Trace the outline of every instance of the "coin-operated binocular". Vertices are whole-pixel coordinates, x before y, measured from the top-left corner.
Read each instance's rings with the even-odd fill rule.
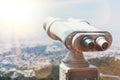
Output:
[[[109,32],[100,30],[90,25],[90,23],[82,19],[69,19],[66,21],[61,20],[57,18],[50,18],[52,17],[48,18],[44,24],[44,28],[47,33],[52,39],[61,41],[70,51],[68,55],[63,59],[60,65],[60,72],[59,79],[62,80],[100,80],[100,75],[99,71],[96,67],[91,65],[85,60],[83,55],[82,52],[90,52],[103,51],[109,48],[112,42],[112,37],[110,33]]]

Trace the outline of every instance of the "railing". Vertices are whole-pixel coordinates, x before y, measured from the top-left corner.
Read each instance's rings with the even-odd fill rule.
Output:
[[[100,73],[101,78],[110,78],[111,79],[120,80],[120,76],[112,75]]]

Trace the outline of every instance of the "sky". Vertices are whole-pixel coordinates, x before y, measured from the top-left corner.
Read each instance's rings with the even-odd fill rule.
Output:
[[[47,36],[43,29],[43,24],[46,18],[49,17],[62,18],[60,19],[66,20],[70,18],[74,18],[78,19],[81,18],[86,20],[92,24],[90,25],[92,25],[103,30],[105,30],[110,31],[114,38],[114,36],[119,36],[120,32],[119,30],[120,28],[120,22],[119,24],[120,18],[120,9],[119,11],[120,4],[119,6],[120,0],[0,0],[0,33],[1,39],[5,40],[21,38],[27,39],[28,37],[31,38],[37,38],[46,39]]]

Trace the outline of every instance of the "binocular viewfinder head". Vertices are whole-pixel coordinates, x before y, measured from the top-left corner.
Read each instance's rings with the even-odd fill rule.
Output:
[[[49,36],[50,37],[55,40],[58,40],[64,43],[67,48],[72,51],[84,52],[93,51],[103,51],[109,48],[112,42],[112,37],[110,33],[109,32],[100,30],[90,25],[89,22],[86,21],[82,19],[70,19],[66,21],[63,21],[57,18],[48,18],[44,24],[44,28],[47,33]]]

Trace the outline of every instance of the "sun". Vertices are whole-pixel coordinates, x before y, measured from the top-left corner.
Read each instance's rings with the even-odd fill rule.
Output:
[[[14,34],[12,33],[19,35],[24,35],[32,33],[34,33],[37,28],[36,28],[38,25],[38,20],[39,22],[41,18],[42,19],[43,14],[44,16],[44,7],[45,9],[44,3],[46,2],[39,0],[0,0],[0,33],[2,32],[6,32],[3,34]]]

